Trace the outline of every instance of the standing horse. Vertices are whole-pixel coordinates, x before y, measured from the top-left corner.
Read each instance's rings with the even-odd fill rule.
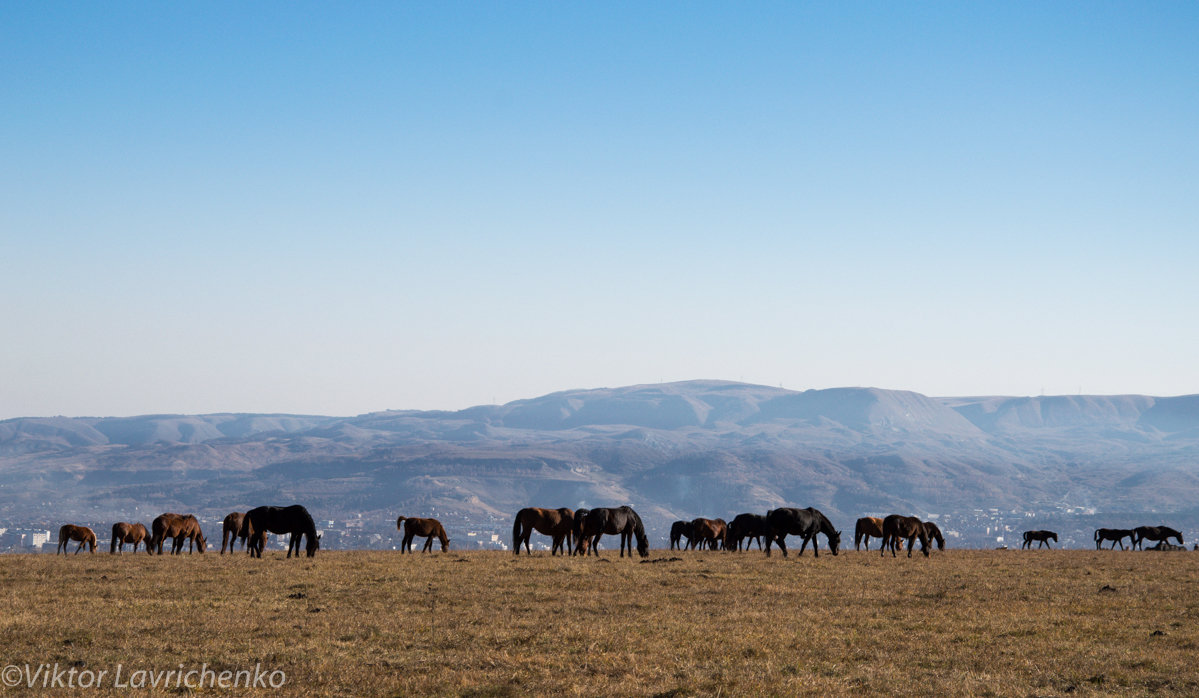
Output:
[[[882,539],[883,535],[883,519],[876,517],[864,517],[858,519],[855,526],[855,550],[861,550],[860,545],[864,543],[868,552],[869,549],[869,538],[876,537]]]
[[[744,513],[736,516],[728,526],[727,547],[731,550],[740,550],[742,541],[745,541],[746,550],[749,550],[750,539],[756,540],[762,551],[762,537],[768,535],[768,525],[765,515],[749,513]]]
[[[915,539],[919,538],[921,545],[921,550],[925,557],[930,556],[928,534],[923,523],[917,517],[909,517],[893,514],[886,517],[883,524],[883,544],[880,550],[880,556],[885,556],[886,547],[892,547],[892,557],[896,557],[895,542],[901,539],[907,539],[907,555],[910,559]]]
[[[1171,538],[1177,538],[1179,546],[1184,544],[1181,532],[1175,529],[1164,526],[1142,526],[1134,529],[1133,544],[1133,549],[1144,549],[1142,544],[1144,540],[1162,541],[1167,541]]]
[[[66,549],[70,541],[79,541],[75,554],[79,553],[85,544],[89,546],[89,552],[94,554],[97,542],[96,535],[89,527],[67,524],[60,527],[58,545],[56,551],[56,555],[60,552],[65,555],[67,554]]]
[[[227,546],[231,555],[238,540],[240,539],[244,550],[247,546],[247,539],[254,534],[252,530],[248,531],[245,535],[241,535],[242,525],[246,514],[238,512],[232,512],[224,518],[222,526],[222,546],[220,552],[223,556]]]
[[[691,522],[692,534],[689,544],[688,549],[698,548],[702,549],[706,545],[711,549],[716,550],[718,543],[721,548],[725,547],[727,536],[727,524],[721,519],[696,518]]]
[[[443,553],[448,551],[449,539],[442,524],[435,518],[414,518],[399,516],[396,523],[397,531],[403,526],[404,532],[400,550],[401,554],[411,551],[412,542],[415,537],[427,537],[422,552],[431,552],[434,535],[438,538]]]
[[[835,557],[838,553],[841,532],[835,529],[825,515],[818,510],[810,507],[805,509],[789,508],[782,508],[768,511],[766,515],[768,530],[765,555],[770,556],[771,544],[776,543],[786,558],[788,552],[783,539],[788,535],[798,535],[803,537],[799,555],[802,555],[808,543],[812,543],[815,557],[819,556],[817,534],[825,534],[830,551]]]
[[[527,553],[531,554],[528,541],[534,531],[551,536],[552,540],[551,555],[561,552],[566,555],[573,547],[573,538],[574,512],[568,508],[551,509],[528,507],[520,510],[516,516],[513,527],[513,545],[515,554],[518,555],[522,541]]]
[[[1038,550],[1042,547],[1052,547],[1049,543],[1049,539],[1058,543],[1058,536],[1055,532],[1047,530],[1033,530],[1023,532],[1023,540],[1022,549],[1031,549],[1031,544],[1035,541],[1039,541]]]
[[[670,534],[670,549],[674,550],[676,547],[680,549],[686,549],[690,544],[692,536],[692,526],[691,522],[678,520],[672,523]],[[681,542],[684,537],[689,541],[686,545]]]
[[[1135,541],[1136,531],[1128,529],[1114,529],[1100,528],[1095,531],[1094,538],[1097,550],[1101,549],[1102,542],[1106,540],[1113,541],[1110,549],[1114,549],[1118,543],[1123,551],[1125,548],[1122,539],[1128,537],[1130,542]]]
[[[620,535],[620,556],[624,557],[626,547],[631,558],[633,549],[632,541],[635,536],[637,543],[637,552],[642,557],[649,556],[649,543],[640,516],[630,506],[622,506],[618,508],[601,508],[589,510],[583,521],[577,552],[584,555],[588,548],[598,557],[598,543],[603,534]]]
[[[131,543],[136,554],[138,544],[144,544],[147,553],[150,553],[149,532],[142,523],[131,524],[124,522],[113,524],[110,547],[110,554],[123,553],[124,544]]]
[[[172,538],[171,554],[181,554],[184,542],[189,542],[189,554],[196,549],[202,554],[206,548],[206,539],[203,535],[195,515],[181,515],[170,513],[165,513],[152,520],[150,547],[160,555],[163,555],[163,545],[166,538]]]
[[[298,560],[301,543],[305,543],[306,557],[314,557],[320,545],[320,537],[317,533],[313,519],[305,507],[298,504],[285,507],[271,506],[261,506],[250,510],[244,515],[238,537],[247,537],[251,557],[261,558],[268,532],[278,534],[290,534],[287,558],[292,556],[293,550]]]

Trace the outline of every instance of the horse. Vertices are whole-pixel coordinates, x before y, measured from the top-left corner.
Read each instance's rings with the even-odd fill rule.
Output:
[[[930,521],[924,521],[922,525],[929,540],[933,540],[936,542],[938,550],[944,551],[945,547],[945,541],[941,531],[937,525]]]
[[[1109,549],[1114,549],[1118,543],[1123,551],[1124,549],[1123,538],[1128,537],[1130,541],[1135,541],[1136,531],[1128,529],[1114,529],[1100,528],[1095,531],[1094,538],[1097,550],[1101,549],[1102,542],[1106,540],[1114,541]]]
[[[930,556],[928,533],[923,523],[917,517],[909,517],[893,514],[886,517],[883,524],[883,544],[880,550],[880,556],[885,556],[885,551],[890,545],[893,557],[896,557],[896,550],[894,544],[899,539],[907,539],[907,555],[910,559],[914,541],[919,538],[921,545],[921,550],[925,557]]]
[[[267,533],[290,534],[287,558],[291,558],[293,551],[298,560],[300,551],[300,545],[306,541],[305,549],[307,557],[314,557],[320,545],[320,537],[317,533],[313,519],[305,507],[295,504],[287,507],[269,506],[259,506],[245,513],[237,536],[247,538],[251,557],[261,558],[267,537]]]
[[[860,545],[864,542],[868,552],[869,549],[869,538],[876,537],[882,539],[883,535],[883,519],[876,517],[864,517],[858,519],[855,526],[855,550],[861,550]]]
[[[1133,549],[1144,549],[1142,544],[1145,539],[1156,541],[1167,542],[1171,538],[1177,538],[1179,546],[1184,544],[1181,532],[1175,529],[1164,526],[1142,526],[1134,529],[1133,544]]]
[[[762,551],[762,543],[761,538],[768,535],[768,527],[767,520],[764,515],[749,513],[744,513],[736,516],[728,526],[728,532],[726,542],[727,548],[731,550],[741,550],[741,541],[746,540],[745,547],[749,550],[749,539],[756,540]]]
[[[110,547],[110,554],[123,553],[124,544],[131,543],[136,554],[138,544],[143,544],[147,553],[151,553],[149,542],[150,534],[142,523],[131,524],[124,522],[113,524]]]
[[[1039,541],[1038,550],[1042,547],[1053,547],[1049,545],[1049,539],[1058,543],[1058,536],[1056,532],[1045,530],[1033,530],[1023,532],[1023,540],[1022,549],[1031,549],[1031,544],[1035,541]]]
[[[58,546],[56,550],[56,555],[60,552],[65,555],[67,554],[66,549],[70,541],[79,541],[75,554],[79,553],[86,543],[89,547],[89,552],[94,554],[97,542],[95,533],[89,527],[67,524],[60,527]]]
[[[821,533],[825,535],[830,550],[835,557],[838,553],[841,532],[835,529],[825,515],[818,510],[810,507],[805,509],[789,508],[782,508],[768,511],[766,515],[768,529],[766,547],[766,556],[770,556],[772,542],[777,543],[785,558],[788,552],[783,539],[788,535],[800,535],[803,539],[799,554],[802,555],[809,541],[813,544],[814,556],[819,556],[817,534]]]
[[[577,550],[578,554],[585,554],[588,548],[598,557],[598,543],[603,534],[620,535],[620,556],[623,557],[627,546],[630,558],[633,550],[632,541],[635,536],[637,543],[637,552],[642,557],[649,556],[649,544],[642,521],[637,513],[630,506],[622,506],[618,508],[601,508],[589,510],[583,521]]]
[[[551,536],[552,540],[551,555],[561,552],[566,555],[573,547],[574,512],[568,508],[549,509],[543,508],[528,507],[520,510],[516,516],[513,527],[513,545],[515,554],[518,555],[522,541],[527,553],[531,553],[529,546],[529,539],[534,531]]]
[[[427,537],[422,552],[431,552],[434,535],[438,538],[441,545],[442,552],[447,552],[450,540],[447,535],[443,526],[436,518],[414,518],[399,516],[396,523],[397,530],[404,529],[404,533],[400,550],[401,554],[408,552],[412,552],[411,548],[414,537]]]
[[[197,519],[191,513],[185,516],[171,513],[164,513],[153,520],[151,528],[152,535],[149,544],[159,555],[163,555],[163,543],[168,536],[173,539],[171,554],[181,554],[184,541],[189,543],[189,554],[197,549],[202,554],[206,549],[206,539],[203,535]]]
[[[678,520],[674,522],[671,527],[670,534],[670,549],[674,550],[675,548],[684,549],[689,546],[692,536],[692,526],[691,522]],[[686,538],[688,542],[686,545],[681,542],[682,538]]]
[[[227,546],[231,555],[238,540],[240,539],[244,550],[247,546],[247,539],[255,534],[251,529],[244,536],[241,532],[245,514],[240,512],[232,512],[224,518],[222,526],[222,546],[220,552],[223,556]]]
[[[691,523],[692,533],[689,544],[688,549],[699,547],[701,549],[706,545],[715,550],[718,542],[723,549],[727,538],[727,524],[721,519],[696,518]]]

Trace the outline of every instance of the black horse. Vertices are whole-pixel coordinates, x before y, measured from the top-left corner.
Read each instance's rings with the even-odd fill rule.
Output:
[[[800,535],[803,539],[799,553],[801,556],[809,541],[813,544],[814,555],[818,557],[818,543],[817,534],[821,533],[826,536],[829,548],[834,556],[838,554],[841,532],[835,529],[829,520],[819,511],[810,507],[806,509],[782,508],[768,511],[766,515],[768,530],[766,537],[766,555],[769,556],[772,542],[777,543],[785,558],[788,552],[783,540],[788,535]]]
[[[1164,526],[1142,526],[1134,529],[1132,538],[1133,542],[1133,549],[1144,549],[1142,544],[1144,540],[1160,541],[1164,542],[1172,538],[1176,538],[1180,546],[1184,544],[1181,532],[1175,529]]]
[[[1045,530],[1033,530],[1023,532],[1023,541],[1022,548],[1031,549],[1031,546],[1034,541],[1039,541],[1038,550],[1042,547],[1048,547],[1052,548],[1049,544],[1049,539],[1058,543],[1058,537],[1056,532]]]
[[[769,537],[769,528],[766,516],[758,514],[744,513],[736,516],[729,525],[726,543],[728,550],[740,550],[743,539],[747,551],[750,545],[750,539],[757,541],[760,551],[762,547],[762,536]]]
[[[675,548],[684,549],[689,546],[692,535],[692,527],[691,522],[678,520],[674,522],[671,527],[670,534],[670,546],[673,551]],[[681,542],[684,537],[689,542],[685,545]]]
[[[598,557],[598,543],[603,534],[620,535],[620,554],[623,558],[627,546],[630,558],[633,550],[632,539],[636,537],[638,554],[642,557],[647,557],[649,553],[649,545],[643,524],[639,516],[631,507],[624,506],[617,508],[599,508],[589,510],[582,522],[581,535],[576,552],[584,555],[588,548]]]
[[[306,552],[307,557],[313,557],[319,548],[320,536],[317,535],[314,521],[304,506],[298,504],[285,507],[263,506],[252,509],[245,514],[239,536],[249,536],[250,556],[261,558],[267,532],[278,534],[291,534],[287,557],[291,558],[293,549],[298,559],[301,542],[307,537]]]
[[[1100,528],[1095,531],[1094,538],[1097,550],[1101,549],[1102,542],[1106,540],[1113,541],[1110,549],[1114,549],[1118,543],[1123,551],[1124,549],[1123,538],[1128,537],[1131,541],[1135,541],[1136,531],[1127,529],[1114,529]]]

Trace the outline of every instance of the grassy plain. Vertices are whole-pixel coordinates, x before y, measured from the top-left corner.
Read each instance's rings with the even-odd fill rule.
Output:
[[[109,671],[95,695],[123,692],[112,686],[113,671],[188,669],[284,671],[287,680],[277,695],[785,695],[808,694],[984,695],[1199,694],[1199,553],[1059,551],[948,551],[926,558],[881,559],[875,551],[765,558],[762,553],[674,552],[655,549],[646,565],[605,551],[602,560],[488,552],[401,555],[395,552],[323,551],[314,559],[285,560],[279,552],[254,561],[241,554],[150,557],[144,554],[0,555],[0,663]],[[247,693],[204,686],[195,693]],[[172,688],[155,694],[188,694],[187,688]]]

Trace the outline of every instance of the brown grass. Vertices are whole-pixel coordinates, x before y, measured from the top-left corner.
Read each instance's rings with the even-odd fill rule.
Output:
[[[138,555],[0,556],[0,665],[55,664],[94,670],[194,668],[283,670],[288,680],[278,694],[507,696],[511,695],[791,695],[798,694],[1019,695],[1199,693],[1199,555],[1073,551],[948,551],[928,559],[879,559],[877,552],[766,559],[761,553],[655,552],[653,565],[618,558],[608,550],[601,560],[490,552],[415,554],[322,551],[314,560],[286,560],[277,552],[259,560],[210,554],[175,558]]]

